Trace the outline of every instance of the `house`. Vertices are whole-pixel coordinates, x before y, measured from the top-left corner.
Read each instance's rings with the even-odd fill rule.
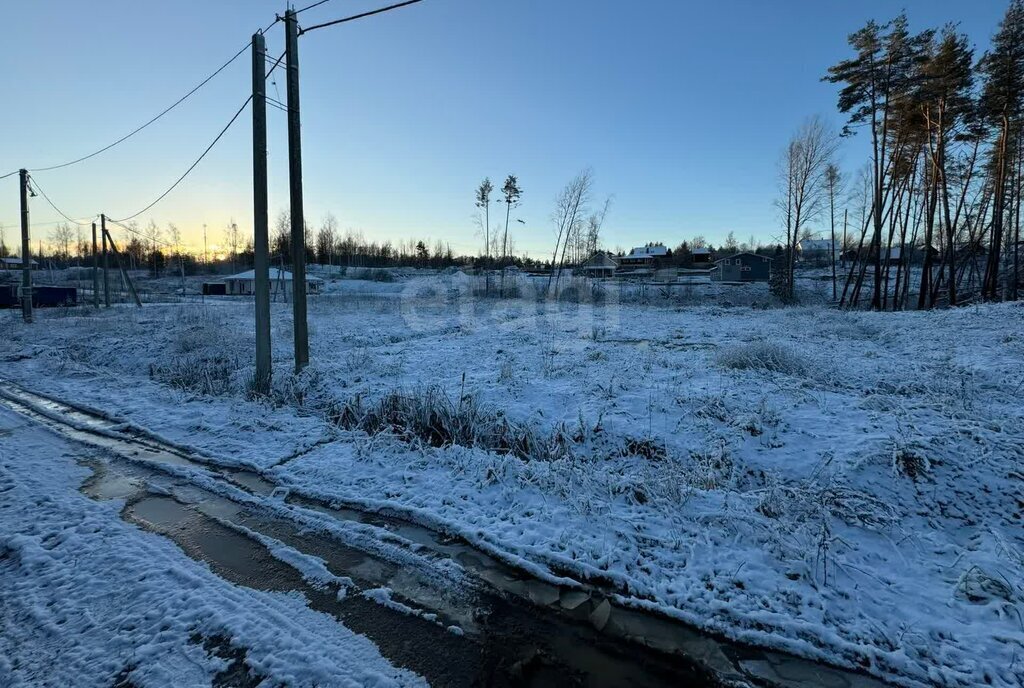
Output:
[[[770,277],[772,258],[749,252],[743,252],[715,261],[716,269],[711,277],[717,281],[739,282],[756,281],[768,281]]]
[[[226,285],[226,294],[231,295],[254,295],[255,283],[255,270],[250,270],[245,272],[227,277],[223,280]],[[292,273],[277,268],[273,268],[269,270],[271,294],[278,294],[283,288],[284,294],[290,296],[292,293],[292,284],[293,280]],[[306,285],[306,293],[311,294],[320,293],[324,281],[320,278],[307,275],[305,279]]]
[[[798,244],[798,253],[801,261],[816,260],[829,261],[833,255],[838,260],[840,256],[841,248],[838,243],[828,239],[802,239]]]
[[[618,268],[618,263],[609,254],[599,251],[594,254],[580,266],[581,272],[586,276],[594,278],[612,277]]]
[[[711,249],[704,247],[696,247],[691,250],[692,264],[700,264],[711,265]]]
[[[11,256],[0,259],[0,264],[4,269],[13,270],[18,270],[22,269],[22,259],[18,256]],[[30,268],[34,270],[38,268],[38,262],[34,259],[30,259]]]
[[[637,247],[632,249],[628,255],[619,258],[619,265],[622,270],[650,269],[654,267],[656,262],[667,257],[668,251],[666,247],[662,245],[653,245],[651,246]]]

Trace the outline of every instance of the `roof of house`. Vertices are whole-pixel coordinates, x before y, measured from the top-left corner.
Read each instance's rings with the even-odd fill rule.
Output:
[[[617,269],[618,263],[606,253],[602,252],[598,252],[593,255],[582,265],[582,269],[586,270],[607,269]]]
[[[3,263],[9,265],[22,265],[22,261],[21,257],[13,256],[9,257],[2,258]],[[30,264],[38,264],[35,259],[30,259]]]
[[[631,250],[628,257],[638,258],[663,256],[667,255],[667,248],[661,245],[636,247]]]
[[[724,260],[731,259],[741,256],[751,256],[766,259],[770,261],[774,259],[772,257],[759,254],[751,252],[738,252],[729,256],[716,260],[715,263],[719,263]]]
[[[271,281],[275,281],[279,280],[286,281],[291,281],[293,277],[291,272],[283,270],[279,268],[271,268],[269,271]],[[225,281],[236,280],[255,280],[255,270],[249,270],[244,272],[229,276],[224,278]],[[305,279],[308,282],[319,282],[324,280],[318,277],[307,275]]]
[[[834,245],[832,241],[828,239],[804,239],[799,242],[799,249],[802,251],[826,251],[838,249],[838,245]]]

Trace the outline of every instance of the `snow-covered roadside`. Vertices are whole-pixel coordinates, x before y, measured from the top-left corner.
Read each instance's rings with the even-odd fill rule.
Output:
[[[223,639],[244,652],[246,665],[276,684],[311,686],[422,685],[421,678],[390,666],[370,641],[349,631],[328,616],[308,609],[301,595],[260,592],[231,585],[185,555],[171,542],[128,525],[119,518],[120,501],[94,502],[76,489],[90,472],[76,463],[86,450],[59,439],[6,411],[0,411],[0,686],[54,685],[109,686],[122,679],[136,686],[209,686],[211,679],[228,665],[227,654],[203,648]]]
[[[478,311],[477,304],[408,299],[399,303],[319,301],[312,310],[315,376],[281,383],[302,412],[243,401],[238,393],[213,397],[172,392],[151,367],[223,354],[245,356],[251,321],[244,303],[205,314],[164,307],[125,312],[114,329],[108,316],[56,319],[29,344],[20,331],[5,347],[11,375],[31,387],[113,411],[164,435],[224,457],[268,467],[287,457],[273,475],[296,490],[402,512],[535,567],[615,584],[636,601],[736,638],[870,671],[908,685],[1019,685],[1024,678],[1021,612],[1021,454],[1024,432],[1021,374],[1024,346],[1021,308],[1007,305],[937,313],[849,314],[800,309],[769,311],[742,309],[565,308],[541,313],[521,302]],[[457,402],[466,392],[512,421],[583,438],[571,453],[552,461],[528,461],[474,447],[418,447],[391,437],[343,432],[320,419],[309,395],[376,400],[396,389],[412,395],[433,384]],[[652,440],[664,455],[606,454],[627,439]],[[287,313],[276,310],[278,371],[288,368]]]

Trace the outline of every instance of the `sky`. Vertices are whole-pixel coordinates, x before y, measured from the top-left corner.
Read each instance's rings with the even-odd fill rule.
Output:
[[[700,234],[718,245],[731,230],[739,240],[771,241],[779,236],[777,162],[788,140],[806,117],[821,113],[838,128],[844,121],[835,108],[837,87],[820,81],[829,66],[849,55],[845,37],[869,19],[887,20],[905,8],[914,31],[956,21],[982,53],[1006,8],[1006,0],[775,0],[656,1],[652,0],[426,0],[393,12],[304,34],[299,41],[305,215],[314,230],[329,211],[341,227],[377,241],[444,240],[457,253],[478,254],[484,240],[474,220],[474,190],[486,175],[499,188],[507,174],[517,174],[524,194],[510,224],[517,249],[539,259],[554,248],[552,210],[557,192],[583,168],[593,169],[595,207],[612,197],[602,236],[606,248],[625,248],[657,240],[671,246]],[[0,112],[0,173],[48,166],[81,157],[119,138],[173,103],[240,49],[286,5],[282,0],[178,0],[158,3],[133,0],[34,0],[5,6],[5,38],[0,60],[4,106]],[[83,163],[32,175],[54,204],[73,218],[126,217],[145,207],[171,185],[205,149],[251,92],[251,63],[247,52],[177,109],[126,142]],[[233,219],[248,237],[252,233],[251,116],[248,108],[186,180],[137,222],[178,225],[188,246],[200,251],[206,224],[209,247],[223,243],[224,227]],[[269,108],[270,221],[288,205],[286,114]],[[391,3],[331,0],[299,16],[304,27]],[[0,218],[8,247],[18,232],[18,175],[0,181]],[[32,240],[47,240],[59,215],[39,196],[31,201]],[[839,162],[851,174],[867,159],[862,135],[844,141]],[[283,22],[268,31],[268,53],[283,53]],[[268,85],[269,96],[286,100],[284,74]],[[492,207],[491,224],[504,224],[504,208]]]

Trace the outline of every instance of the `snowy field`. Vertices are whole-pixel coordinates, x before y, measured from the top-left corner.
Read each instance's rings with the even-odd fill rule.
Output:
[[[771,309],[760,295],[732,301],[754,305],[702,307],[609,292],[590,303],[478,298],[458,276],[383,283],[341,280],[310,302],[311,368],[299,377],[291,375],[290,305],[273,304],[275,377],[273,399],[252,399],[248,393],[253,345],[251,302],[228,299],[94,311],[39,311],[36,325],[24,326],[16,311],[0,312],[0,376],[45,393],[105,411],[211,455],[266,470],[293,490],[399,514],[464,538],[543,577],[585,578],[616,591],[623,602],[671,615],[732,638],[871,673],[902,685],[1019,686],[1024,679],[1024,308],[998,305],[919,313],[849,313],[813,308]],[[37,517],[11,509],[54,481],[73,483],[86,471],[41,467],[37,485],[14,483],[2,497],[4,526],[0,554],[0,580],[22,586],[46,557],[42,531],[21,535],[59,509],[102,510],[102,505],[45,504]],[[2,436],[4,462],[21,442],[39,441],[22,430]],[[152,547],[170,557],[154,535]]]

